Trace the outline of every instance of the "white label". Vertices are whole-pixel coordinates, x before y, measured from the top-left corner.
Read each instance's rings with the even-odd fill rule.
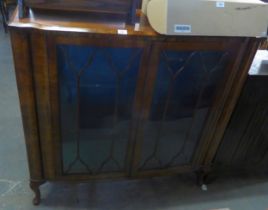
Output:
[[[219,8],[224,8],[225,6],[225,2],[219,1],[216,2],[216,7]]]
[[[178,25],[178,24],[174,26],[174,32],[177,33],[191,33],[192,30],[191,25]]]
[[[129,34],[128,33],[128,31],[124,29],[118,29],[118,34],[125,35]]]
[[[138,23],[136,23],[134,29],[134,31],[140,31],[140,24]]]

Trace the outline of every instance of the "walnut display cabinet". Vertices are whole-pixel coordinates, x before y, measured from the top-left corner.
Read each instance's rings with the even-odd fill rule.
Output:
[[[10,31],[13,50],[17,82],[28,154],[30,173],[30,185],[35,193],[34,204],[39,204],[40,200],[39,186],[46,181],[82,181],[109,178],[139,178],[190,172],[199,172],[200,177],[208,172],[235,104],[247,75],[250,64],[261,40],[256,38],[226,37],[186,37],[162,36],[155,33],[141,15],[138,30],[137,26],[89,20],[82,16],[73,21],[63,15],[57,16],[31,11],[29,18],[19,19],[16,12],[10,24]],[[121,34],[121,29],[128,33]]]

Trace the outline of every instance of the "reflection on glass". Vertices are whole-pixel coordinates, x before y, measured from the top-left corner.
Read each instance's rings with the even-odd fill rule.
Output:
[[[140,170],[164,168],[169,167],[186,165],[190,163],[196,147],[206,118],[213,99],[214,94],[217,86],[223,77],[224,71],[226,67],[228,54],[223,52],[207,51],[199,51],[195,52],[191,51],[184,52],[180,51],[161,51],[157,80],[155,86],[150,115],[149,119],[145,124],[144,134],[145,132],[142,148],[142,154],[140,166]]]
[[[142,50],[137,48],[111,48],[89,47],[70,45],[58,45],[57,49],[58,55],[58,62],[60,97],[61,132],[62,146],[63,174],[98,174],[104,172],[116,172],[125,170],[126,153],[127,149],[129,128],[132,108],[138,72]]]

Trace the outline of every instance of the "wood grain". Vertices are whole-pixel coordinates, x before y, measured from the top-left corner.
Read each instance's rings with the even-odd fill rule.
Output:
[[[34,81],[32,69],[32,56],[30,44],[29,33],[25,32],[15,31],[12,30],[10,33],[12,45],[15,67],[17,83],[19,96],[25,137],[25,141],[27,149],[29,167],[31,180],[44,180],[43,171],[43,165],[40,144],[39,131],[38,124],[36,101]]]

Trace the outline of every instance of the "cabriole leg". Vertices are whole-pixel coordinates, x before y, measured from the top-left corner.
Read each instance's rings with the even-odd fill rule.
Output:
[[[42,181],[30,181],[30,187],[35,194],[35,196],[33,200],[33,204],[35,205],[39,205],[41,201],[41,199],[40,186],[44,183],[46,182]]]

